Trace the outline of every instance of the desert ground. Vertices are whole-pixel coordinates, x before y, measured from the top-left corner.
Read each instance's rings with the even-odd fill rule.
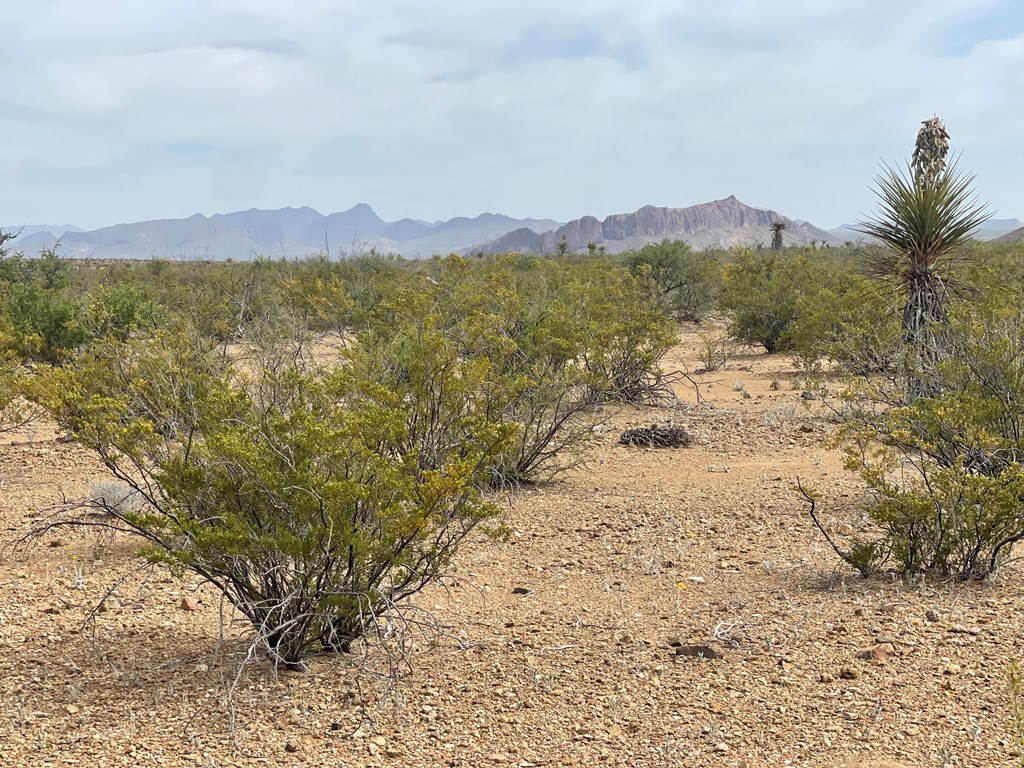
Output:
[[[0,448],[0,689],[2,766],[607,766],[819,766],[875,768],[1008,765],[1012,762],[1005,674],[1024,637],[1020,567],[1011,564],[991,583],[965,585],[934,580],[862,579],[839,562],[809,518],[806,505],[792,487],[798,477],[821,492],[822,519],[839,538],[871,530],[863,511],[864,491],[828,440],[836,428],[823,402],[803,398],[804,379],[792,359],[742,350],[720,371],[696,376],[701,402],[688,382],[679,384],[680,409],[615,409],[594,433],[586,465],[555,481],[500,496],[512,537],[505,543],[478,534],[461,550],[449,579],[418,596],[415,605],[434,621],[399,629],[405,656],[398,659],[373,642],[353,655],[316,657],[308,672],[277,672],[263,659],[248,660],[246,628],[196,579],[139,563],[137,541],[64,528],[26,546],[14,546],[47,507],[86,497],[105,472],[95,459],[42,422],[5,437]],[[687,448],[659,449],[619,445],[622,429],[667,420],[687,426],[695,441]],[[664,367],[698,369],[696,335],[687,330]],[[403,673],[395,682],[376,676],[391,662]],[[381,641],[394,652],[398,637]]]

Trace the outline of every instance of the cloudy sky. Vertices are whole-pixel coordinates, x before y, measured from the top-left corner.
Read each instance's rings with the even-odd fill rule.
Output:
[[[245,209],[308,205],[327,213],[368,201],[382,217],[435,219],[490,211],[562,219],[635,210],[645,204],[684,206],[735,194],[745,202],[832,227],[871,211],[869,184],[881,161],[900,162],[909,156],[920,121],[936,113],[944,119],[964,165],[976,173],[978,193],[1004,217],[1024,217],[1024,4],[1017,0],[592,0],[458,0],[39,0],[7,4],[0,54],[0,224],[71,223],[90,228],[126,221]]]

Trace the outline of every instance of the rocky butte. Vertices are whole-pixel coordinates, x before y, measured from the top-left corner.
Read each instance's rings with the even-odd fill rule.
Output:
[[[541,234],[527,228],[519,228],[480,247],[476,252],[493,253],[513,252],[544,254],[555,253],[564,236],[570,252],[585,252],[591,242],[611,253],[618,253],[668,238],[685,240],[697,249],[749,245],[770,244],[772,224],[780,220],[787,225],[783,236],[785,245],[804,245],[814,243],[842,244],[840,240],[833,235],[808,223],[790,219],[772,210],[751,207],[732,197],[683,208],[646,206],[632,213],[616,214],[600,220],[592,216],[584,216]]]

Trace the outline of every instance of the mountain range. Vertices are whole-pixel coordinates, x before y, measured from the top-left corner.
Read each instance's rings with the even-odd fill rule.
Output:
[[[646,206],[632,213],[615,214],[601,219],[588,215],[563,224],[550,219],[522,219],[491,213],[432,222],[407,218],[389,222],[381,219],[368,204],[361,203],[345,211],[325,215],[309,207],[268,210],[255,209],[209,216],[198,214],[182,219],[164,219],[122,224],[86,231],[74,226],[39,225],[2,228],[19,233],[13,247],[31,254],[60,243],[63,255],[81,258],[147,258],[154,256],[174,258],[243,259],[258,255],[296,257],[316,253],[359,253],[370,249],[410,257],[428,257],[434,254],[520,252],[541,254],[558,252],[563,242],[570,252],[585,252],[592,245],[613,254],[665,239],[683,239],[697,249],[771,243],[773,223],[784,222],[783,240],[786,245],[839,244],[863,237],[846,226],[827,231],[768,209],[749,206],[732,197],[682,208]],[[1021,236],[1017,218],[989,221],[978,234],[979,239]]]
[[[415,257],[456,251],[491,240],[517,228],[528,227],[546,230],[559,225],[555,220],[517,219],[499,214],[485,213],[473,218],[459,217],[444,221],[431,222],[409,219],[387,222],[381,219],[368,204],[361,203],[346,211],[325,215],[309,207],[268,210],[257,209],[209,216],[199,214],[183,219],[165,219],[123,224],[87,231],[72,227],[35,226],[22,228],[14,247],[31,254],[60,242],[62,254],[72,257],[113,258],[185,257],[217,260],[250,258],[256,255],[293,257],[328,251],[360,252],[374,248],[381,252]]]

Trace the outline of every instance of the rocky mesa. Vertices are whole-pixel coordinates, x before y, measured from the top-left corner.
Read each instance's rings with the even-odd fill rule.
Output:
[[[524,228],[517,229],[476,249],[485,253],[519,252],[540,254],[556,252],[564,237],[570,252],[585,252],[591,242],[611,253],[618,253],[667,238],[686,240],[693,248],[726,247],[771,243],[773,223],[780,221],[786,225],[783,235],[785,245],[805,245],[817,242],[842,244],[837,237],[808,223],[791,219],[772,210],[752,207],[732,197],[683,208],[645,206],[632,213],[616,214],[600,220],[592,216],[585,216],[543,233]]]

